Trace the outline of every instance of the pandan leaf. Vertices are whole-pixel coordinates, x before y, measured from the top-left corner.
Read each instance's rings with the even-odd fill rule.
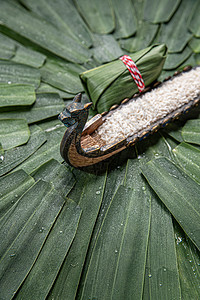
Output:
[[[22,286],[17,295],[16,299],[24,298],[28,299],[33,298],[37,299],[40,298],[46,298],[55,280],[61,266],[73,240],[77,229],[79,220],[81,215],[81,208],[73,201],[68,198],[54,225],[50,232],[50,233],[42,248],[40,253],[28,276]]]
[[[62,197],[47,183],[39,181],[26,193],[16,203],[11,215],[9,217],[3,224],[0,231],[0,235],[3,246],[1,249],[0,272],[1,278],[0,286],[1,292],[1,297],[6,298],[12,298],[24,280],[31,269],[60,211],[64,203],[65,199]]]
[[[173,152],[177,161],[183,169],[191,178],[199,183],[200,183],[200,149],[197,148],[189,144],[182,142],[184,143],[179,144],[174,150],[173,148]]]
[[[35,101],[36,98],[34,86],[30,85],[20,84],[0,84],[0,108],[5,107],[9,108],[12,106],[28,106],[32,105]]]
[[[7,150],[21,145],[27,143],[28,139],[29,141],[30,133],[29,128],[27,123],[26,120],[22,119],[0,119],[0,129],[1,127],[0,136],[0,141],[2,145],[4,150]]]
[[[55,93],[59,94],[60,97],[66,99],[73,99],[75,95],[76,94],[73,94],[66,92],[51,85],[50,84],[41,82],[41,83],[37,90],[35,91],[38,93]]]
[[[72,173],[66,166],[59,164],[55,159],[51,159],[42,165],[32,173],[31,174],[32,177],[37,181],[40,179],[44,180],[48,182],[51,182],[55,189],[65,197],[68,195],[75,183],[75,179]]]
[[[120,186],[117,192],[112,200],[98,235],[97,240],[91,258],[84,284],[81,299],[100,297],[110,299],[121,299],[122,297],[128,299],[135,295],[136,298],[141,298],[143,290],[144,265],[146,256],[150,211],[150,200],[143,190],[136,189],[135,191],[126,187]],[[129,279],[127,282],[127,275]]]
[[[181,292],[182,299],[197,299],[200,297],[199,284],[200,277],[199,272],[200,259],[199,252],[189,239],[181,229],[179,225],[175,222],[174,223],[175,234],[176,242],[176,248],[177,258],[179,273]]]
[[[200,186],[178,167],[167,159],[165,158],[159,158],[151,161],[142,167],[142,172],[145,177],[150,185],[175,218],[186,233],[197,247],[200,248],[199,227],[199,219],[200,215],[199,206],[199,198]]]
[[[29,174],[36,171],[38,167],[39,167],[51,159],[54,159],[61,163],[63,159],[60,154],[60,142],[62,138],[65,131],[65,127],[61,127],[54,130],[48,131],[46,131],[45,135],[47,139],[47,142],[41,147],[31,156],[18,167],[21,168],[27,172]]]
[[[194,51],[192,52],[199,53],[200,53],[200,38],[197,38],[193,37],[189,43],[189,47]]]
[[[56,280],[49,294],[48,298],[50,299],[54,297],[73,299],[75,297],[81,275],[83,269],[84,263],[91,237],[91,235],[101,204],[104,191],[104,187],[106,178],[107,175],[97,176],[76,171],[75,174],[77,180],[77,184],[75,189],[73,189],[69,196],[72,199],[81,207],[82,213],[76,235],[69,251],[66,257]]]
[[[47,60],[45,64],[41,69],[42,79],[45,82],[51,85],[68,93],[76,94],[84,90],[82,86],[79,77],[79,73],[80,73],[86,70],[85,68],[79,65],[75,65],[68,63],[59,63],[54,60]]]
[[[183,0],[180,5],[178,9],[175,13],[171,19],[169,23],[166,23],[162,24],[160,29],[158,42],[162,43],[164,40],[166,44],[169,52],[181,52],[192,37],[192,35],[188,30],[186,24],[188,20],[189,15],[196,1],[194,0],[189,1],[185,0]]]
[[[152,42],[155,36],[158,29],[158,25],[157,24],[153,24],[146,21],[143,21],[139,20],[138,23],[137,31],[135,36],[127,39],[120,39],[120,47],[130,52],[133,52],[138,51],[150,45]]]
[[[111,32],[115,29],[114,13],[111,1],[101,0],[103,1],[93,0],[92,2],[87,0],[76,0],[74,1],[77,7],[79,12],[82,16],[85,21],[93,32],[101,34],[106,34]]]
[[[28,8],[32,11],[38,15],[43,19],[53,24],[62,32],[71,37],[83,45],[89,47],[92,45],[91,34],[88,28],[80,16],[74,5],[73,0],[56,0],[58,1],[51,0],[45,1],[47,0],[38,1],[22,0],[21,2]]]
[[[19,64],[11,61],[0,60],[0,83],[5,83],[12,84],[10,83],[29,84],[36,86],[34,87],[36,88],[39,86],[40,82],[40,73],[38,69],[23,64]]]
[[[11,111],[1,112],[0,113],[0,119],[5,118],[25,118],[28,123],[29,124],[37,122],[51,117],[56,116],[62,111],[64,107],[64,103],[63,101],[58,94],[52,93],[40,93],[36,95],[36,102],[29,108],[19,109]]]
[[[36,68],[40,68],[43,65],[46,58],[46,56],[29,48],[24,47],[20,45],[20,46],[17,47],[16,52],[13,58],[12,57],[12,61],[23,64],[31,66]]]
[[[0,42],[1,46],[0,51],[0,59],[9,59],[13,57],[15,53],[16,47],[15,42],[13,41],[5,35],[4,35],[0,33]]]
[[[1,164],[4,159],[4,150],[0,142],[0,162]]]
[[[160,0],[152,0],[150,4],[148,0],[145,0],[144,9],[144,19],[149,21],[153,23],[158,23],[167,22],[170,20],[174,13],[177,9],[180,3],[180,0]]]
[[[181,53],[168,53],[164,66],[164,70],[172,70],[177,68],[185,61],[189,58],[192,53],[191,49],[187,46]]]
[[[146,266],[146,271],[144,285],[144,290],[143,299],[159,299],[163,298],[168,299],[170,298],[175,299],[181,299],[181,291],[179,279],[179,274],[174,237],[174,232],[171,214],[169,212],[164,206],[152,190],[151,192],[151,217],[150,232],[148,246],[148,250]]]
[[[100,63],[103,63],[111,61],[123,55],[124,54],[122,50],[119,46],[117,42],[112,35],[100,35],[94,34],[93,37],[94,44],[94,48],[92,48],[93,55],[95,59],[96,60]]]
[[[89,59],[90,55],[89,51],[78,42],[73,39],[57,29],[52,24],[41,19],[32,14],[22,6],[12,1],[8,0],[2,0],[0,3],[0,18],[1,24],[10,29],[16,32],[22,36],[30,40],[36,44],[49,51],[65,59],[70,61],[79,63],[83,63]]]
[[[29,140],[26,145],[17,147],[18,148],[11,149],[6,151],[4,157],[4,159],[0,165],[0,176],[1,176],[7,173],[12,170],[19,165],[35,152],[46,140],[46,137],[44,131],[37,126],[35,125],[30,127],[30,131],[31,135]]]
[[[184,141],[191,143],[197,144],[200,145],[200,121],[199,119],[197,120],[188,120],[182,130],[182,134]]]
[[[133,4],[131,0],[119,1],[121,0],[112,0],[112,3],[114,11],[116,17],[116,21],[115,27],[114,36],[116,39],[129,37],[136,33],[137,28],[137,24],[136,13]]]
[[[188,26],[188,27],[190,30],[195,36],[196,37],[200,37],[200,22],[199,17],[200,3],[195,1],[193,7],[193,8],[190,15],[190,20]]]
[[[0,178],[0,188],[1,192],[0,201],[0,218],[2,218],[5,214],[17,201],[35,182],[35,180],[24,171],[22,170],[18,170]]]

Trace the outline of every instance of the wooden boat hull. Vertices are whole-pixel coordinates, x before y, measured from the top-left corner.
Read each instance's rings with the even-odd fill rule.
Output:
[[[187,113],[189,110],[195,106],[197,106],[200,100],[200,95],[188,103],[183,105],[163,118],[158,120],[145,128],[139,131],[133,135],[115,142],[111,144],[106,145],[101,139],[95,132],[96,129],[103,124],[104,121],[107,116],[112,114],[119,106],[112,107],[110,111],[106,113],[96,115],[89,121],[85,124],[84,128],[74,129],[71,127],[67,129],[61,143],[61,147],[60,148],[62,156],[67,163],[77,168],[87,167],[98,163],[105,160],[128,147],[133,145],[138,142],[146,138],[151,134],[166,126],[172,121],[180,117],[180,115]],[[158,82],[151,87],[147,89],[145,92],[149,91],[152,88],[154,88],[160,84]],[[125,99],[121,104],[120,107],[125,104],[129,100]],[[135,95],[134,98],[135,99],[141,95]],[[179,75],[177,72],[173,77]],[[190,69],[188,68],[183,71],[187,71]],[[170,80],[171,78],[166,79]]]

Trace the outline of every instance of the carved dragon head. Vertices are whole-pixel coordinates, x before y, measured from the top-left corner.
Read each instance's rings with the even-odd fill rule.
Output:
[[[67,106],[64,111],[59,114],[58,119],[62,122],[63,122],[66,127],[70,127],[76,123],[77,121],[78,123],[83,120],[85,116],[88,116],[88,111],[91,106],[92,106],[92,102],[84,105],[81,102],[82,94],[80,93],[74,97],[73,102],[68,105]]]

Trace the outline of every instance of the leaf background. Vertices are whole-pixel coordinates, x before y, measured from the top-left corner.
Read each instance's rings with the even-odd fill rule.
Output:
[[[2,299],[168,299],[200,299],[200,266],[199,245],[200,225],[200,122],[199,107],[158,133],[119,154],[103,165],[104,173],[97,168],[93,174],[73,169],[64,163],[59,152],[59,145],[65,129],[57,119],[57,115],[76,93],[83,90],[79,77],[79,73],[117,58],[124,53],[135,52],[155,43],[167,43],[169,53],[160,80],[189,65],[195,66],[199,64],[200,47],[199,14],[200,1],[188,0],[167,1],[163,0],[127,0],[122,3],[117,0],[94,1],[82,0],[31,1],[27,0],[0,0],[0,123],[2,130],[0,134],[0,241],[1,245],[0,268],[0,287]],[[84,102],[89,101],[84,94]]]

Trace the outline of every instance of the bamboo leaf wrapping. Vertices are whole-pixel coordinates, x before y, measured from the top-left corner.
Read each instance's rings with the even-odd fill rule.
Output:
[[[93,109],[97,110],[100,113],[106,111],[114,104],[119,104],[123,99],[128,98],[132,96],[137,92],[138,92],[138,88],[130,74],[128,70],[120,59],[114,61],[96,68],[86,71],[79,76],[81,80],[85,90],[93,104]],[[146,86],[150,84],[157,79],[161,72],[165,61],[167,48],[164,43],[160,45],[154,45],[139,51],[135,53],[130,55],[132,59],[136,64],[142,76]]]

